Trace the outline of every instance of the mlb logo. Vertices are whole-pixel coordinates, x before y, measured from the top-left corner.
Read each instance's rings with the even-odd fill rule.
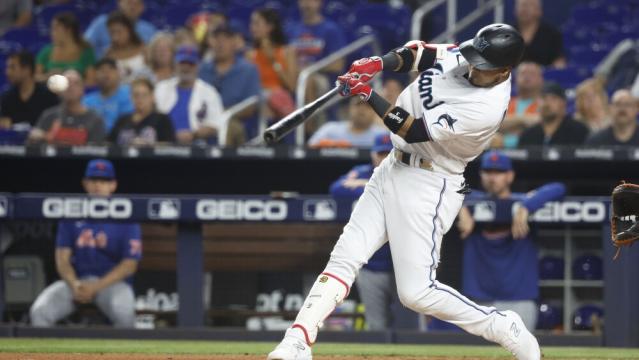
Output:
[[[8,216],[9,209],[8,208],[9,206],[7,198],[3,197],[0,197],[0,218],[3,218]]]
[[[473,218],[477,221],[485,221],[487,222],[495,220],[495,202],[479,202],[474,205],[473,212]]]
[[[309,221],[328,221],[336,219],[336,211],[337,207],[334,200],[306,200],[303,205],[303,214],[304,220]]]
[[[178,219],[180,216],[180,201],[176,199],[151,199],[148,204],[148,215],[150,219],[164,219],[162,220]]]

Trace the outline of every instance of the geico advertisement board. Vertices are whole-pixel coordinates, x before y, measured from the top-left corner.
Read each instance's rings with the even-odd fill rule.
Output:
[[[81,218],[104,219],[127,219],[131,217],[133,207],[131,199],[121,198],[76,198],[54,197],[48,197],[43,199],[42,206],[42,213],[45,218],[59,219],[60,218]]]
[[[225,199],[202,199],[197,202],[195,211],[197,220],[246,220],[257,221],[261,220],[272,221],[281,221],[287,218],[288,212],[288,207],[286,201],[276,200],[247,200]]]

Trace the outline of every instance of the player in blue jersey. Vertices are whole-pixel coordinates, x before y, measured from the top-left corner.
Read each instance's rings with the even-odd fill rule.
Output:
[[[71,314],[78,304],[94,303],[109,319],[115,327],[133,327],[135,319],[135,303],[131,280],[142,254],[141,232],[139,224],[83,220],[78,221],[60,221],[58,225],[55,256],[56,266],[60,279],[49,286],[38,296],[31,308],[30,313],[32,325],[42,327],[53,326],[58,321]],[[117,183],[113,166],[110,161],[99,159],[88,162],[83,181],[83,187],[90,196],[109,197],[116,189]]]
[[[513,193],[510,188],[515,176],[510,158],[498,151],[491,151],[484,154],[481,159],[481,180],[484,191],[474,191],[467,196],[467,200],[513,199],[519,202],[514,207],[512,224],[476,224],[468,208],[464,205],[459,214],[458,227],[461,237],[465,239],[463,265],[463,293],[480,304],[494,307],[500,310],[512,310],[518,313],[529,330],[534,330],[537,316],[536,300],[539,294],[538,283],[538,253],[528,226],[529,215],[543,206],[547,202],[561,199],[565,193],[565,186],[560,183],[550,183],[527,193]]]
[[[391,321],[391,315],[390,306],[393,301],[399,301],[395,287],[391,254],[389,245],[387,242],[373,255],[360,271],[356,284],[361,299],[365,307],[365,315],[368,330],[385,330],[389,328]],[[374,170],[389,153],[393,149],[389,134],[381,134],[376,136],[371,152],[371,163],[356,166],[331,184],[330,189],[331,195],[336,198],[356,200],[361,196],[367,183],[372,175]]]

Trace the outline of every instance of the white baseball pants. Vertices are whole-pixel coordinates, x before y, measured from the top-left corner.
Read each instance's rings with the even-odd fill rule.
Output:
[[[326,268],[315,283],[293,326],[303,330],[309,343],[314,342],[317,333],[316,328],[333,309],[334,303],[330,306],[321,298],[327,298],[339,303],[346,296],[361,267],[388,239],[391,249],[399,298],[405,306],[419,313],[430,315],[457,325],[472,334],[487,337],[495,316],[504,316],[494,308],[479,306],[452,288],[436,281],[436,270],[439,261],[442,237],[450,229],[461,207],[464,196],[457,192],[462,188],[463,176],[449,176],[402,164],[391,153],[375,171],[333,250]]]

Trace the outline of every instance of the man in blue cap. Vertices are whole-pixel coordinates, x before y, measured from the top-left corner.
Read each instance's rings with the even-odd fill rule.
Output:
[[[78,304],[94,303],[109,319],[115,327],[133,327],[135,320],[135,300],[131,282],[142,254],[141,232],[139,224],[83,220],[81,221],[60,221],[58,225],[55,254],[56,266],[60,279],[43,290],[31,307],[30,314],[32,326],[49,327],[72,313]],[[114,167],[109,160],[98,159],[88,162],[82,184],[89,196],[108,197],[117,189]]]
[[[361,269],[356,284],[361,300],[365,307],[365,317],[368,330],[385,330],[391,327],[392,322],[391,303],[399,303],[395,285],[392,261],[389,244],[387,243],[377,251]],[[376,135],[371,152],[371,163],[356,166],[330,185],[330,192],[333,197],[340,199],[357,200],[361,195],[374,170],[389,153],[393,147],[388,133]]]
[[[172,120],[178,142],[184,144],[190,144],[194,142],[208,142],[224,125],[221,121],[224,108],[221,97],[216,89],[204,81],[198,78],[199,58],[198,49],[191,45],[181,45],[176,51],[175,58],[176,72],[177,76],[160,82],[156,85],[155,92],[156,105],[159,112],[169,115]]]
[[[512,310],[518,313],[529,330],[534,330],[537,316],[536,300],[539,294],[538,287],[538,261],[537,248],[532,239],[528,223],[529,215],[542,207],[547,202],[561,199],[565,193],[565,186],[560,183],[550,183],[527,193],[510,192],[515,175],[510,158],[502,153],[494,150],[485,153],[481,159],[480,175],[483,191],[475,190],[465,198],[469,200],[516,200],[511,224],[475,224],[473,216],[467,207],[463,206],[460,211],[457,224],[461,238],[465,239],[463,263],[463,294],[485,306],[493,306],[499,310]]]

